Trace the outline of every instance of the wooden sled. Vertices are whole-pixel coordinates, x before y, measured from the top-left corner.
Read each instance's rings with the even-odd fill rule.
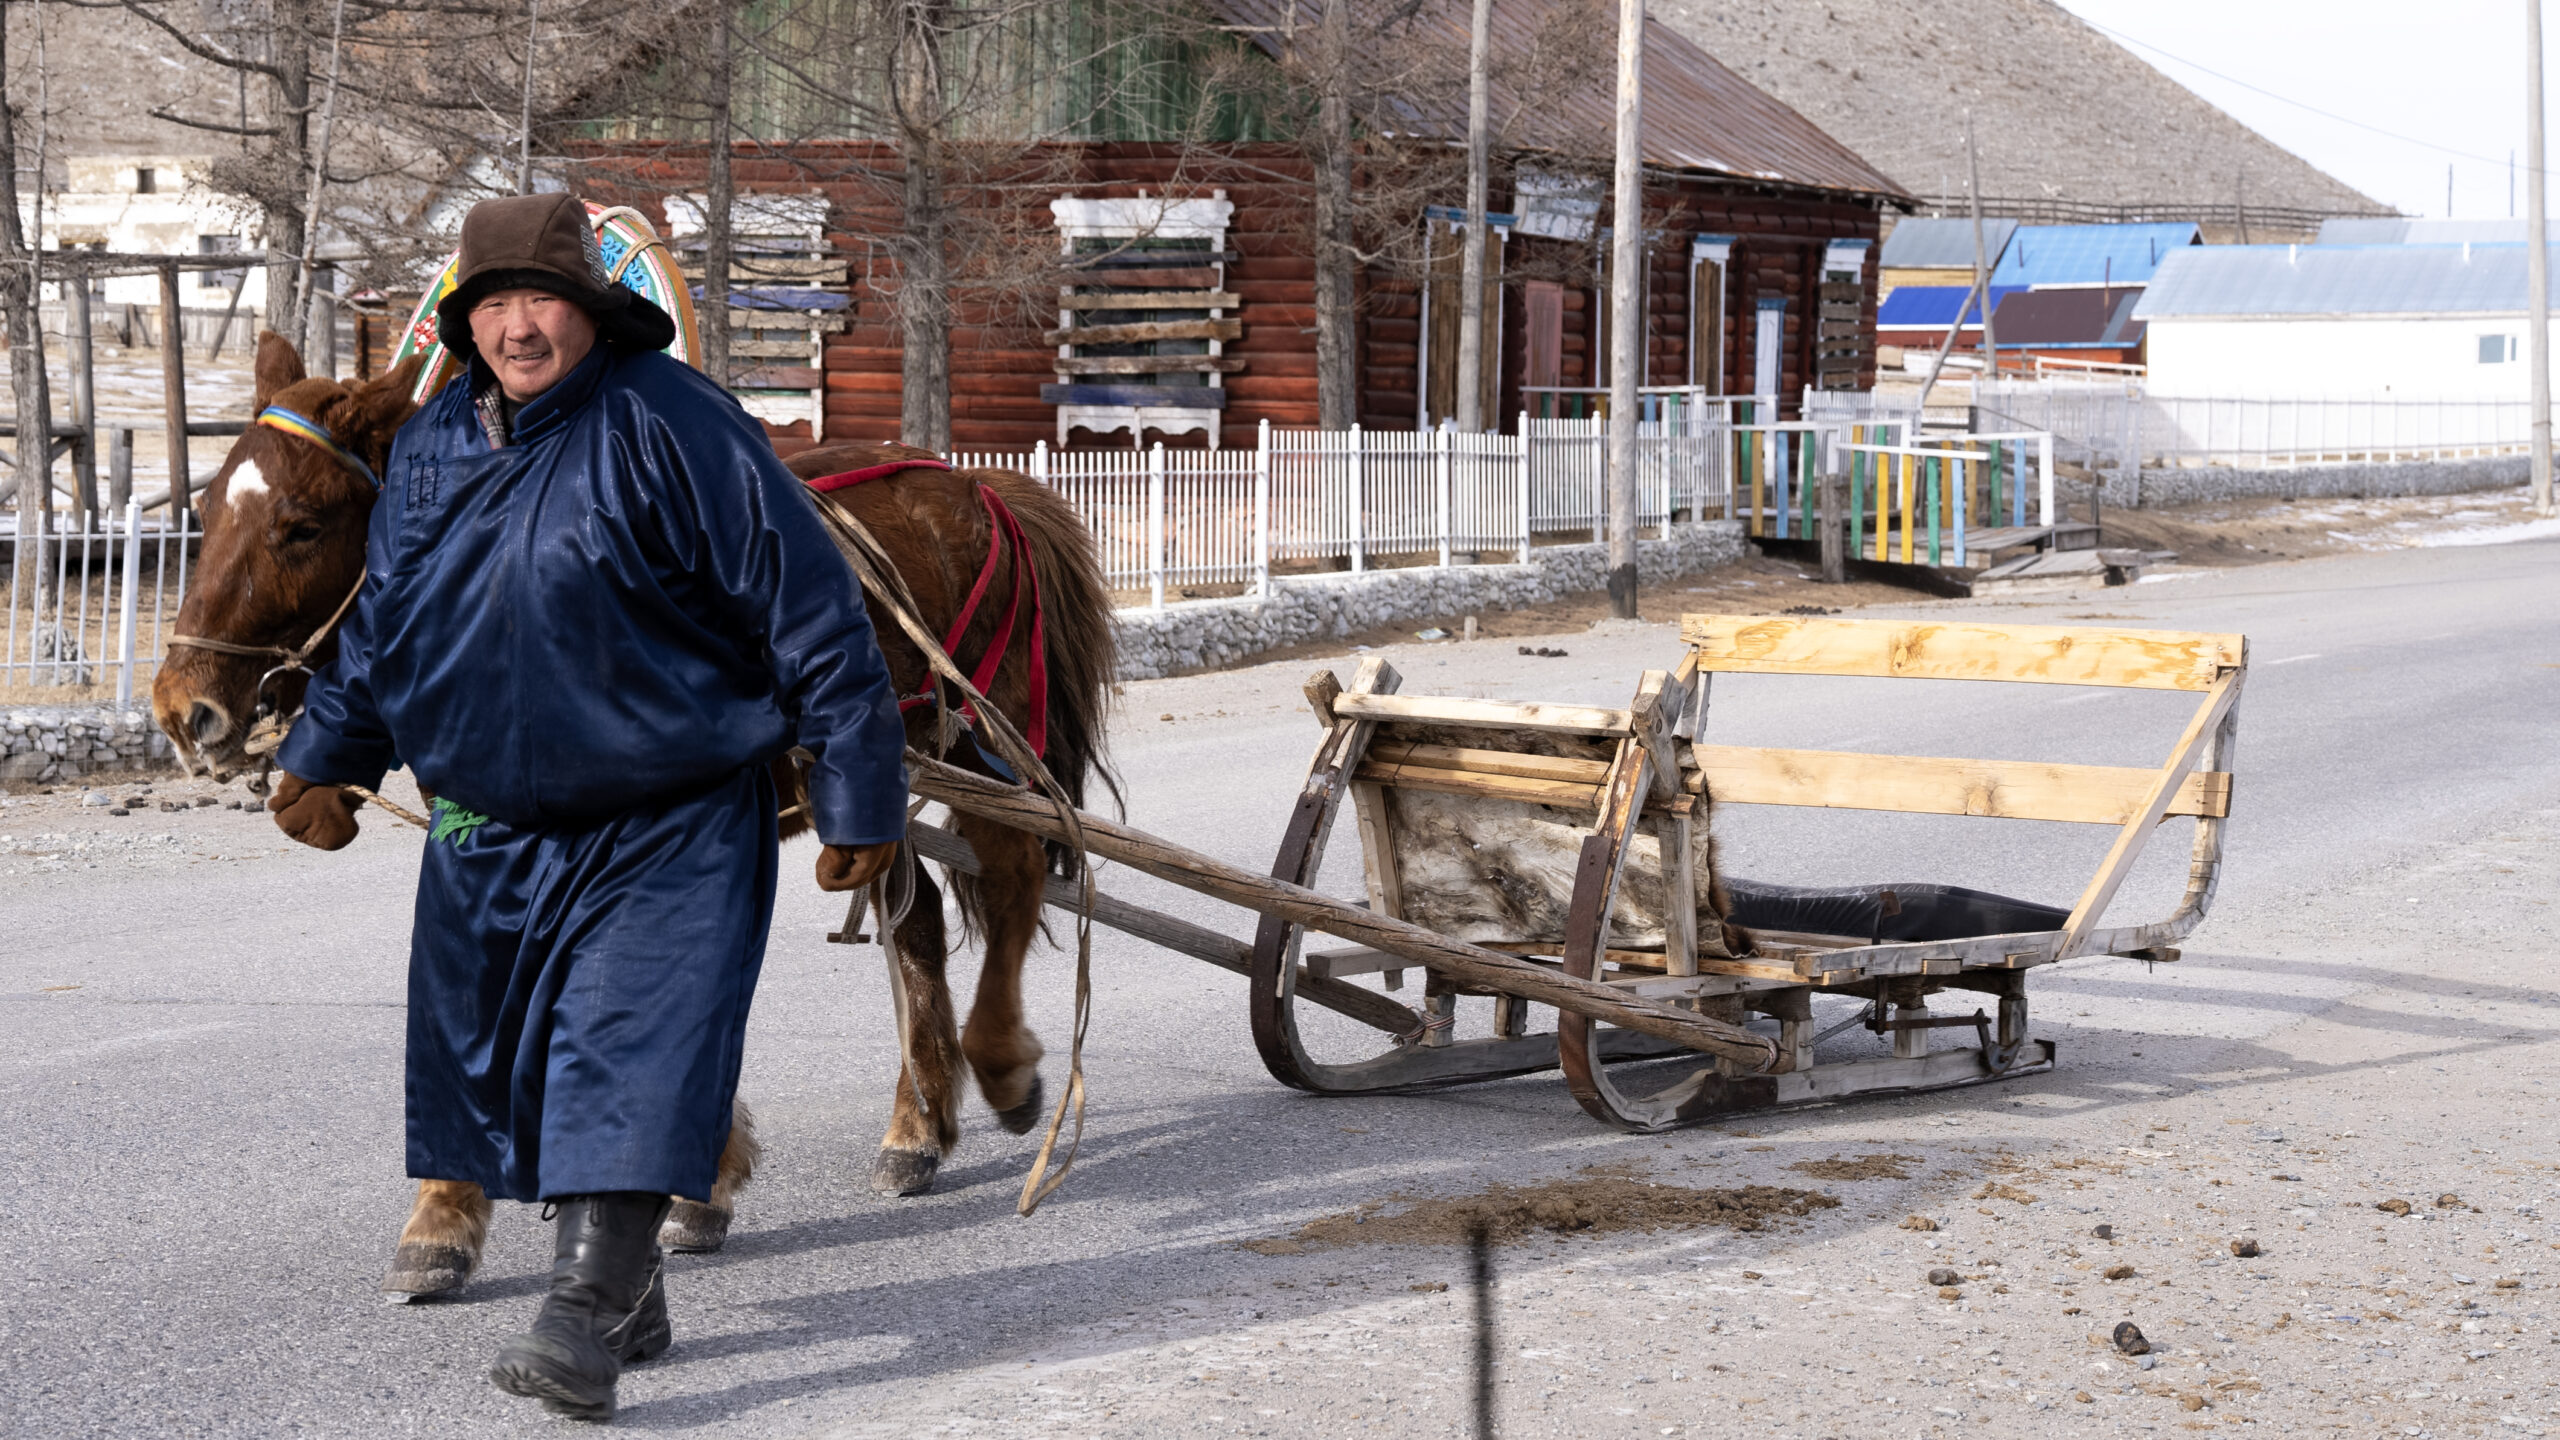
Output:
[[[1627,1094],[1607,1066],[1704,1048],[1605,1023],[1580,1001],[1541,1033],[1518,986],[1426,965],[1417,1022],[1386,1052],[1345,1065],[1314,1060],[1299,1035],[1298,1004],[1311,988],[1346,1015],[1344,989],[1405,1009],[1347,979],[1377,973],[1393,993],[1422,952],[1403,942],[1301,953],[1305,927],[1266,909],[1250,959],[1252,1036],[1272,1075],[1318,1094],[1355,1094],[1462,1083],[1560,1067],[1576,1100],[1595,1117],[1631,1131],[1657,1130],[1739,1110],[1990,1081],[2050,1068],[2054,1047],[2028,1035],[2027,970],[2089,953],[2167,960],[2209,907],[2218,875],[2246,640],[2240,635],[1707,615],[1685,617],[1686,656],[1676,670],[1646,672],[1626,709],[1400,695],[1398,674],[1381,659],[1364,661],[1348,689],[1325,671],[1306,693],[1324,730],[1271,874],[1295,887],[1312,884],[1343,801],[1356,818],[1371,913],[1707,1019],[1728,1039],[1755,1014],[1776,1021],[1774,1056],[1756,1065],[1723,1043],[1709,1062],[1652,1094]],[[1819,934],[1758,934],[1747,947],[1731,943],[1712,903],[1705,801],[1842,808],[2112,825],[2116,840],[2057,929],[1885,943]],[[1704,745],[1710,683],[1717,672],[1976,680],[2190,691],[2200,704],[2158,768],[2119,768]],[[2168,919],[2106,929],[2098,924],[2156,825],[2172,814],[2198,818],[2188,887]],[[1816,992],[1861,997],[1866,1027],[1892,1042],[1888,1058],[1817,1065],[1811,1001]],[[1491,1034],[1460,1039],[1454,1028],[1460,996],[1492,998]],[[1997,1014],[1931,1014],[1929,997],[1953,989],[1993,997]],[[1932,1034],[1969,1031],[1974,1044],[1933,1050]]]

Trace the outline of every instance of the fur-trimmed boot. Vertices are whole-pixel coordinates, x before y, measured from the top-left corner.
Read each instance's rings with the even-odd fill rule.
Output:
[[[651,1359],[672,1343],[657,1235],[672,1203],[664,1194],[613,1192],[568,1198],[558,1202],[556,1251],[550,1290],[530,1333],[505,1344],[490,1372],[491,1383],[510,1393],[537,1399],[551,1412],[582,1420],[607,1421],[614,1415],[616,1382],[623,1365]]]

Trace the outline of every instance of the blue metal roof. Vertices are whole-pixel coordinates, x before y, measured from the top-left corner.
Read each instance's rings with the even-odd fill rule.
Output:
[[[1877,321],[1878,328],[1943,328],[1955,319],[1958,308],[1970,293],[1970,286],[1897,286],[1880,304]],[[2001,300],[2020,287],[2001,287],[1991,286],[1993,312],[1996,317]],[[1964,328],[1979,327],[1982,309],[1978,303],[1965,311]]]
[[[2409,244],[2438,245],[2483,244],[2522,244],[2525,240],[2524,220],[2467,220],[2342,217],[2323,220],[2316,243],[2324,245],[2376,245]]]
[[[2527,311],[2526,250],[2520,245],[2214,246],[2182,250],[2163,262],[2135,313],[2140,320],[2219,317],[2333,316],[2521,315]]]
[[[2016,232],[1992,277],[1993,285],[2027,286],[2145,284],[2167,255],[2198,242],[2198,227],[2191,222],[2106,225],[2021,226]]]
[[[1885,239],[1879,263],[1884,268],[1971,268],[1975,262],[1974,231],[1972,219],[1908,218],[1900,220]],[[1983,248],[1989,263],[1996,267],[2018,224],[2016,220],[1985,217],[1982,223]]]

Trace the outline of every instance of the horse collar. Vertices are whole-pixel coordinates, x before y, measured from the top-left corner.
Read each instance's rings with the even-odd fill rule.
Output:
[[[343,465],[362,478],[377,491],[381,488],[378,478],[370,465],[354,452],[341,445],[327,429],[309,418],[280,406],[269,405],[257,417],[257,423],[296,436],[326,449]]]

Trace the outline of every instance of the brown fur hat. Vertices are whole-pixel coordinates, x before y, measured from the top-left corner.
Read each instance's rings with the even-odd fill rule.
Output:
[[[456,289],[437,306],[438,333],[448,350],[465,357],[474,353],[469,322],[470,309],[489,294],[511,288],[537,288],[578,304],[597,325],[599,340],[629,349],[662,350],[675,339],[675,323],[658,305],[609,278],[581,199],[562,193],[498,198],[475,204],[463,223]]]

